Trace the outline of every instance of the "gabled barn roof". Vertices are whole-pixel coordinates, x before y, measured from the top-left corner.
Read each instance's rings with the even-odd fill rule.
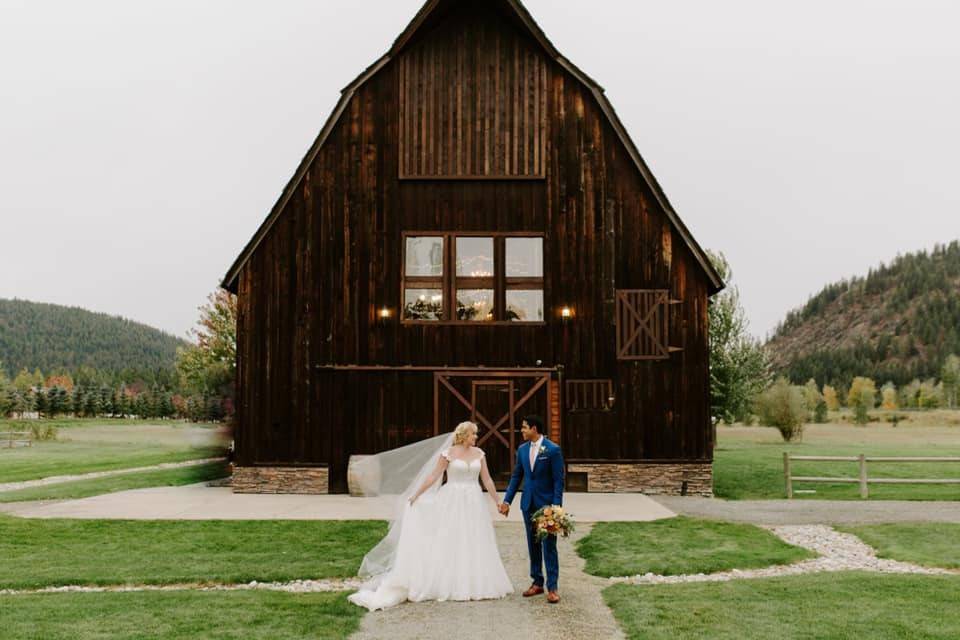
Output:
[[[724,289],[724,283],[705,252],[699,245],[676,213],[659,184],[646,164],[606,96],[602,87],[562,55],[552,44],[519,0],[498,0],[541,46],[549,57],[586,86],[591,92],[644,179],[676,230],[706,273],[711,284],[710,295]],[[394,58],[424,25],[439,18],[438,14],[456,4],[451,0],[428,0],[393,44],[388,52],[371,65],[343,90],[339,101],[266,219],[230,268],[221,285],[236,294],[240,271],[279,216],[358,88]]]

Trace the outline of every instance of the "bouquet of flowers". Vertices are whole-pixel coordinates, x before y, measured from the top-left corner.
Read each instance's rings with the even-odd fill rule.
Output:
[[[555,505],[551,505],[543,507],[535,512],[532,517],[533,524],[535,529],[537,542],[541,542],[545,538],[550,535],[566,537],[575,530],[575,525],[572,518],[561,506]]]

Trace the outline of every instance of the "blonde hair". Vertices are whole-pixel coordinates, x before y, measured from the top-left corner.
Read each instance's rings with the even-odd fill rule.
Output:
[[[469,421],[465,421],[456,426],[453,436],[453,445],[461,445],[465,444],[467,439],[471,433],[475,433],[479,430],[475,423]]]

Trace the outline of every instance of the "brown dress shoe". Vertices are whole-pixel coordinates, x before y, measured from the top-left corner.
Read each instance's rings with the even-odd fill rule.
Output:
[[[544,593],[544,588],[540,586],[534,584],[529,588],[521,594],[524,597],[529,597],[542,594]]]
[[[547,595],[547,601],[552,604],[560,603],[560,598],[559,594],[555,591],[550,591]]]

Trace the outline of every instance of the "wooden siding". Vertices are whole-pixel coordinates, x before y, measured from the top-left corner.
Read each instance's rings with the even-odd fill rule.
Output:
[[[349,372],[317,368],[322,365],[562,367],[564,379],[612,379],[616,402],[611,411],[562,415],[562,447],[569,460],[710,460],[713,449],[707,370],[707,277],[662,210],[589,90],[556,64],[542,56],[546,90],[542,164],[544,180],[400,180],[400,64],[388,63],[357,91],[280,216],[243,267],[240,277],[237,458],[240,464],[330,464],[330,491],[346,490],[346,464],[350,454],[380,451],[431,435],[434,400],[432,374],[423,371]],[[540,232],[544,237],[546,326],[437,326],[399,322],[403,231],[422,230]],[[681,303],[666,307],[671,345],[683,348],[661,361],[621,361],[616,358],[615,289],[665,289]],[[506,41],[510,26],[494,13],[489,20]],[[431,37],[449,39],[439,27],[409,46],[427,46]],[[460,416],[446,409],[441,421],[452,428]],[[561,306],[571,306],[574,317],[564,323],[558,316]],[[394,311],[388,320],[377,317],[382,306]],[[485,22],[474,18],[467,29],[481,29]],[[471,42],[481,38],[479,31],[461,36]],[[537,407],[543,416],[550,406]]]
[[[467,10],[452,18],[450,23],[402,53],[397,62],[399,79],[399,171],[401,178],[461,179],[466,178],[543,178],[544,172],[547,61],[523,35],[506,23],[492,20],[477,20],[473,11]]]

